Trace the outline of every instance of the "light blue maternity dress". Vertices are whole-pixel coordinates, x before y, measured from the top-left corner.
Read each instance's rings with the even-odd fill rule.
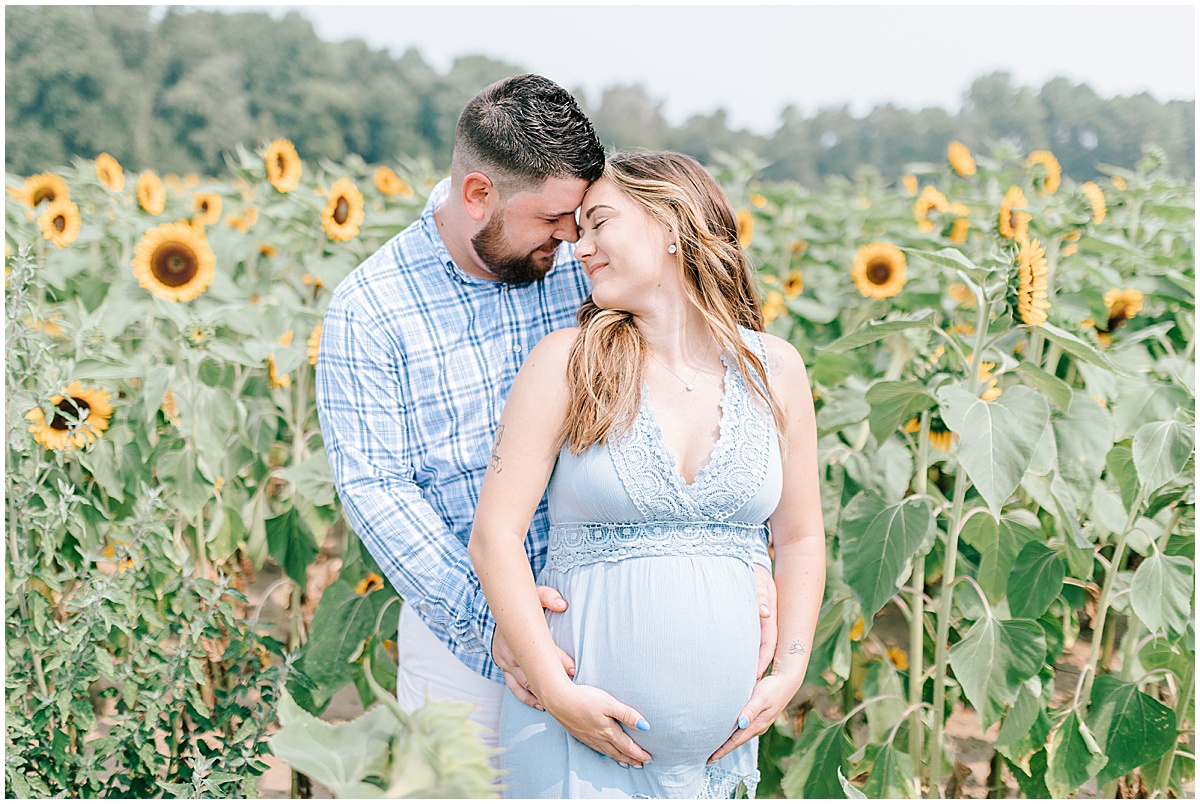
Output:
[[[760,630],[752,564],[754,545],[781,496],[782,474],[776,431],[770,412],[752,396],[734,362],[722,354],[726,369],[719,436],[708,461],[690,486],[679,475],[645,395],[631,429],[607,446],[596,444],[577,457],[563,448],[548,486],[551,528],[547,563],[536,582],[559,589],[570,604],[565,613],[546,612],[554,641],[576,660],[576,683],[596,686],[640,711],[652,727],[648,732],[625,729],[654,759],[642,768],[625,768],[570,736],[550,715],[527,706],[506,691],[501,713],[500,744],[507,749],[501,759],[508,798],[730,798],[742,780],[752,797],[758,780],[756,738],[709,768],[706,759],[731,735],[755,683]],[[761,336],[743,328],[742,337],[766,364]]]

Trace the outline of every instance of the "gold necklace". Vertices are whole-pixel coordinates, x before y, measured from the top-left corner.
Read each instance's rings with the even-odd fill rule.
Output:
[[[699,367],[697,369],[690,383],[667,366],[651,351],[651,357],[661,366],[684,384],[686,393],[694,390],[694,383],[707,360],[711,351],[712,341],[710,340],[708,347]]]

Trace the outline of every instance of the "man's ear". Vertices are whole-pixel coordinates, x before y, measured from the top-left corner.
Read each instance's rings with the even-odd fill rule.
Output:
[[[498,192],[490,178],[481,172],[471,172],[463,179],[462,192],[464,209],[471,220],[478,222],[487,220],[498,201]]]

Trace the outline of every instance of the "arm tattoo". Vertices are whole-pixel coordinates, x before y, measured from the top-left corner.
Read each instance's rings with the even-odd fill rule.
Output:
[[[806,655],[808,651],[802,641],[797,641],[792,643],[789,649],[789,654],[800,656]]]
[[[497,431],[489,465],[490,468],[494,469],[496,473],[502,472],[502,459],[498,452],[498,449],[501,443],[505,427],[504,425],[500,425]]]

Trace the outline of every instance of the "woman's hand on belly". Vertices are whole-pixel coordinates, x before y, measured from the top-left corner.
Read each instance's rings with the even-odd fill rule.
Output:
[[[563,727],[571,735],[584,744],[624,765],[639,767],[651,760],[651,755],[637,745],[621,727],[622,723],[633,729],[647,731],[650,727],[641,714],[632,707],[622,703],[608,693],[595,687],[567,682],[558,686],[552,691],[543,691],[539,698],[546,709]]]

